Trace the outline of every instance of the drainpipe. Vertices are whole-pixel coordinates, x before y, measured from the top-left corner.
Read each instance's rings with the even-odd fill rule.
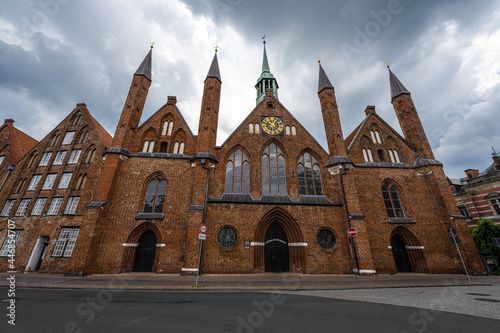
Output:
[[[0,190],[2,189],[6,181],[12,170],[14,170],[15,166],[13,165],[12,165],[7,168],[8,171],[5,177],[0,186]]]
[[[206,218],[206,213],[208,198],[208,190],[209,182],[210,168],[205,166],[205,165],[207,161],[206,159],[200,159],[200,163],[201,163],[203,169],[207,170],[206,186],[205,191],[205,198],[203,212],[202,224],[205,224]],[[195,286],[198,287],[199,273],[200,275],[201,265],[202,251],[203,241],[204,240],[200,239],[200,248],[199,253],[198,266],[196,280]]]

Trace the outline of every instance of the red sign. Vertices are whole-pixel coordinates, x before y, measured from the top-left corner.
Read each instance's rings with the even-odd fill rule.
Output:
[[[351,237],[355,236],[357,233],[357,231],[353,228],[349,228],[348,231],[348,236]]]
[[[200,233],[204,234],[205,232],[206,234],[206,225],[204,224],[203,223],[200,227]]]

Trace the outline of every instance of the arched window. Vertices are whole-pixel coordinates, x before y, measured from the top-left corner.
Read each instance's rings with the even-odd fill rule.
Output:
[[[393,152],[396,164],[397,163],[401,163],[400,160],[397,150],[393,149]]]
[[[226,165],[226,173],[225,188],[225,192],[232,193],[246,193],[250,192],[249,188],[250,180],[250,167],[249,162],[246,155],[238,148],[230,157]]]
[[[87,174],[80,174],[79,176],[76,184],[75,187],[76,190],[79,190],[84,188],[87,180]]]
[[[155,142],[154,141],[150,141],[149,146],[148,152],[152,153],[154,149]]]
[[[174,143],[173,154],[178,154],[179,150],[179,142],[176,142]]]
[[[371,150],[372,149],[366,148],[368,149],[363,148],[362,153],[363,151],[363,156],[365,160],[365,164],[367,162],[373,162],[373,156]]]
[[[315,158],[306,152],[305,154],[301,156],[298,162],[297,173],[299,184],[299,195],[322,195],[322,187],[321,182],[320,169],[318,164]]]
[[[153,152],[155,142],[153,141],[146,141],[148,140],[144,141],[143,150],[141,151],[146,152]]]
[[[143,152],[147,152],[148,150],[149,145],[149,141],[145,140],[147,141],[144,141],[143,149],[142,150]]]
[[[272,143],[264,149],[262,160],[262,194],[286,194],[285,160],[281,149]]]
[[[146,195],[144,207],[143,211],[147,213],[162,213],[166,190],[167,184],[165,180],[162,177],[158,176],[149,183]]]
[[[184,153],[184,149],[185,145],[184,142],[181,142],[179,145],[179,154],[183,154]]]
[[[167,134],[169,136],[173,135],[172,134],[174,122],[172,121],[170,121],[169,124]]]
[[[255,125],[255,133],[258,134],[260,133],[260,126],[257,122]]]
[[[166,142],[161,142],[160,149],[160,151],[158,152],[165,153],[166,153],[168,148],[168,143]]]
[[[385,204],[388,216],[389,217],[404,217],[404,215],[399,197],[398,193],[396,189],[393,185],[389,183],[385,183],[382,190]]]
[[[382,143],[381,140],[380,135],[378,131],[379,130],[375,130],[375,134],[377,142],[377,143],[381,144]]]
[[[291,134],[290,130],[290,126],[285,126],[285,135],[290,135]]]
[[[162,134],[160,135],[166,135],[170,136],[172,134],[173,126],[173,121],[166,121],[163,123],[162,130]]]
[[[33,153],[29,159],[27,164],[26,167],[27,168],[31,168],[34,164],[35,161],[37,157],[37,154],[35,153]]]
[[[249,123],[249,133],[252,134],[254,133],[254,125],[253,123]]]
[[[94,149],[90,149],[88,150],[85,158],[84,163],[92,163],[94,159],[96,151],[95,147]]]
[[[296,134],[296,127],[292,125],[291,128],[291,133],[294,137]]]
[[[373,130],[370,131],[370,132],[373,143],[376,143],[376,139],[375,134]]]
[[[395,161],[393,153],[391,149],[388,149],[389,155],[392,163],[395,163]]]

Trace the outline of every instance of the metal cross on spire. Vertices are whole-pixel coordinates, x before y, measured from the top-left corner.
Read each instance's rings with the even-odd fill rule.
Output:
[[[151,48],[152,48],[155,46],[153,45],[157,43],[153,42],[155,41],[151,42]]]

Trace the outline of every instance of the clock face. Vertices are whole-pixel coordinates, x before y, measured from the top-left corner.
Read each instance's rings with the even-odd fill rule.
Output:
[[[283,121],[281,117],[277,117],[272,116],[268,117],[263,117],[261,121],[261,124],[263,132],[270,135],[279,135],[283,133],[284,126]]]

